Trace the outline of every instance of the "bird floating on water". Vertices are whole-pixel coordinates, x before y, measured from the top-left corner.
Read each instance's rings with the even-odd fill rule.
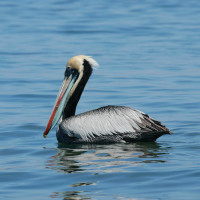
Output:
[[[81,55],[70,58],[67,64],[62,85],[57,97],[56,101],[44,134],[45,138],[49,131],[54,128],[60,119],[62,119],[57,129],[57,133],[56,133],[58,142],[63,143],[109,143],[126,142],[149,141],[155,141],[156,139],[164,134],[171,134],[170,130],[163,125],[160,122],[153,119],[146,114],[138,110],[123,106],[106,106],[80,114],[75,115],[76,107],[86,84],[93,70],[93,67],[98,66],[98,64],[92,57]]]

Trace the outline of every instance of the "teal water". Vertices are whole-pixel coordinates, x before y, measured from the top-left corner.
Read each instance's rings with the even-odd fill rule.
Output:
[[[121,200],[172,199],[199,199],[200,193],[200,90],[200,1],[194,1],[105,1],[66,1],[62,0],[38,1],[25,0],[17,1],[9,1],[1,0],[0,5],[0,130],[0,199],[38,200],[49,199],[117,199]],[[155,143],[120,144],[110,145],[87,145],[65,146],[58,145],[55,134],[56,128],[44,139],[42,135],[45,128],[63,78],[66,63],[70,57],[81,54],[90,55],[99,62],[100,66],[93,74],[85,89],[77,109],[77,114],[82,112],[106,105],[124,105],[136,108],[161,121],[176,134],[159,138]]]

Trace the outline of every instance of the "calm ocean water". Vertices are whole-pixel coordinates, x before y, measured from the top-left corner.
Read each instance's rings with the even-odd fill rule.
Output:
[[[200,199],[200,193],[200,24],[200,1],[181,1],[177,0],[161,1],[156,0],[144,1],[66,1],[62,0],[38,1],[29,0],[13,1],[0,0],[0,138],[0,199],[36,200],[51,199],[117,199],[121,200],[172,199]],[[110,145],[91,145],[59,146],[55,137],[56,128],[51,132],[45,140],[42,136],[62,81],[66,63],[70,57],[80,54],[91,55],[99,62],[100,66],[93,74],[85,89],[77,109],[78,113],[106,105],[124,105],[136,108],[163,122],[167,126],[176,134],[162,137],[154,143],[120,144]]]

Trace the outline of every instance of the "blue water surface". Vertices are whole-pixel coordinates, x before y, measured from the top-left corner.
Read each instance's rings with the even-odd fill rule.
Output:
[[[155,0],[145,1],[108,1],[104,0],[96,1],[44,0],[25,0],[15,1],[0,0],[0,138],[0,199],[36,200],[51,199],[91,199],[99,200],[108,199],[131,200],[199,199],[200,195],[200,57],[200,1],[195,0],[187,1],[172,0],[164,1]],[[163,136],[154,143],[146,143],[103,145],[86,145],[64,146],[58,144],[55,135],[56,129],[52,130],[46,140],[42,137],[64,75],[65,65],[69,58],[80,54],[90,55],[99,62],[100,66],[95,70],[85,89],[77,108],[77,114],[82,112],[106,105],[124,105],[136,108],[145,112],[154,118],[161,121],[176,134]]]

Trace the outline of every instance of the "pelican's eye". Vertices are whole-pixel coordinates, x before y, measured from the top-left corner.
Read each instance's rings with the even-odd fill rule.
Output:
[[[67,77],[68,77],[72,74],[74,74],[77,70],[70,68],[72,67],[67,67],[65,71],[65,72],[64,76]]]
[[[69,77],[71,74],[71,67],[66,67],[65,74],[64,75],[65,77]]]

